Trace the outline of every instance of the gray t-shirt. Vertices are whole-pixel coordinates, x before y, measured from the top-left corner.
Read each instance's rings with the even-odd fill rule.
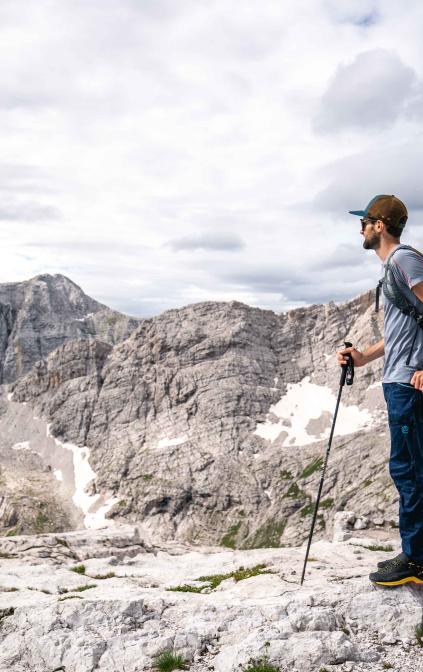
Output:
[[[416,329],[416,321],[410,316],[405,315],[397,308],[383,294],[384,314],[384,360],[383,383],[410,383],[412,376],[416,370],[423,370],[423,330],[419,327],[408,367],[406,363]],[[406,249],[398,249],[392,257],[390,264],[398,286],[408,300],[418,307],[419,312],[423,312],[423,304],[410,289],[415,285],[423,280],[423,258],[413,251]]]

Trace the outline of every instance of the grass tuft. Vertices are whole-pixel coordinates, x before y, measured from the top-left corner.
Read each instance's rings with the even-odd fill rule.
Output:
[[[86,570],[86,569],[85,565],[81,564],[71,568],[70,567],[71,571],[81,574],[85,574]]]
[[[311,475],[322,468],[323,464],[323,459],[322,457],[318,457],[308,464],[303,471],[300,476],[300,478],[304,479]]]
[[[242,672],[280,672],[280,668],[276,667],[269,663],[267,656],[265,656],[259,659],[252,660],[248,663],[248,667],[243,668]]]
[[[167,588],[168,591],[179,592],[201,593],[204,588],[209,586],[202,585],[200,586],[193,586],[186,584],[184,584],[179,586]]]
[[[5,552],[0,551],[0,559],[11,559],[13,556]]]
[[[355,546],[364,548],[371,551],[377,551],[392,552],[394,548],[390,545],[388,545],[384,546],[375,544],[367,546],[362,544],[352,544]]]
[[[155,657],[153,668],[159,672],[171,672],[174,670],[184,670],[188,669],[187,664],[184,658],[180,655],[175,653],[170,649],[165,649],[162,653]]]
[[[58,601],[62,601],[70,599],[83,599],[83,597],[78,595],[67,595],[58,599]]]
[[[97,584],[85,584],[72,589],[72,592],[82,592],[89,589],[97,587]]]
[[[253,567],[247,568],[242,567],[232,572],[225,574],[221,574],[202,576],[194,580],[204,583],[200,586],[191,586],[186,584],[179,586],[167,588],[168,591],[183,592],[201,593],[204,588],[210,588],[213,590],[223,581],[232,578],[237,582],[258,575],[272,573],[272,571],[264,569],[267,565],[263,564],[258,564]]]
[[[109,573],[101,575],[102,574],[94,575],[93,575],[88,578],[92,578],[98,580],[102,580],[115,577],[116,576],[114,572],[109,572]]]

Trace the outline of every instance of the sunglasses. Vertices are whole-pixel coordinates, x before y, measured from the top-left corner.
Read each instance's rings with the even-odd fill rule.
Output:
[[[377,220],[376,218],[366,217],[367,218],[362,218],[360,219],[361,225],[361,231],[363,232],[368,224],[372,224],[376,222]]]

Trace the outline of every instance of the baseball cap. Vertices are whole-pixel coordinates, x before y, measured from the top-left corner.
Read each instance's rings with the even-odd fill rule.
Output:
[[[388,223],[403,228],[404,227],[408,218],[408,214],[407,209],[404,203],[394,195],[377,195],[370,201],[364,210],[349,211],[349,213],[358,216],[384,220]]]

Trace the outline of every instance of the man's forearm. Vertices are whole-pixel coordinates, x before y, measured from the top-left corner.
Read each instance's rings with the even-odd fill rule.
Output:
[[[364,349],[363,354],[366,359],[368,363],[384,355],[384,337],[381,340],[374,344],[370,346],[365,350]]]

